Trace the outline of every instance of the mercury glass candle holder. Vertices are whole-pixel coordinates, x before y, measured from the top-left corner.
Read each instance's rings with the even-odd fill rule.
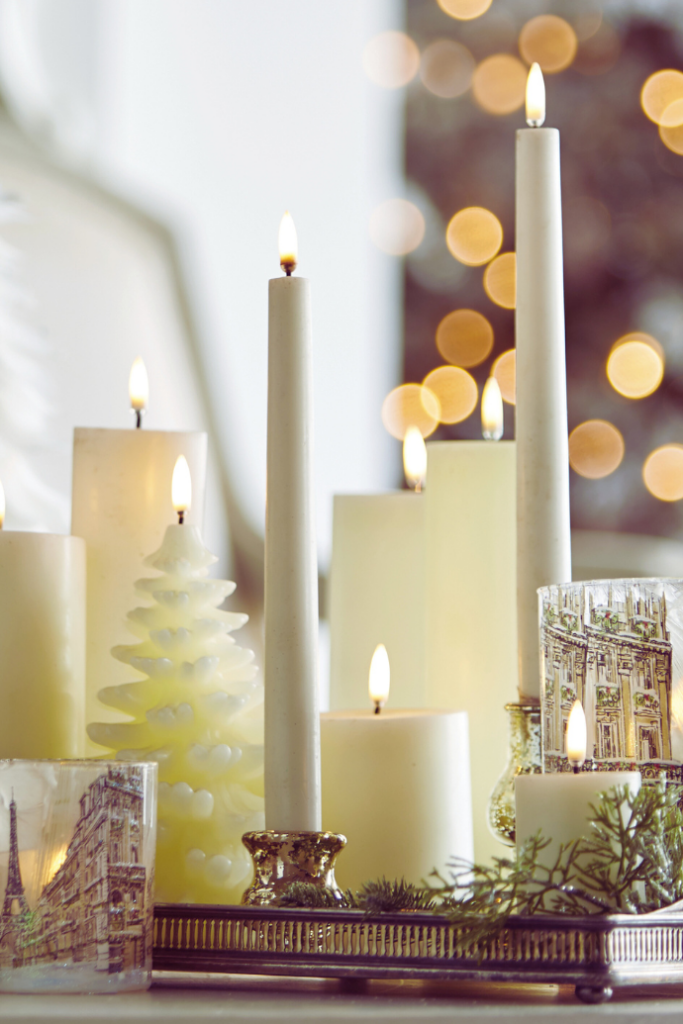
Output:
[[[521,774],[541,773],[542,769],[541,742],[541,724],[540,705],[534,701],[524,703],[510,703],[504,706],[509,715],[509,756],[507,764],[491,794],[488,810],[488,820],[491,831],[505,845],[514,846],[516,834],[515,791],[515,778]]]
[[[335,879],[334,864],[336,857],[346,844],[346,837],[331,832],[295,831],[288,832],[260,831],[246,833],[243,837],[243,842],[253,859],[255,876],[253,882],[242,897],[242,904],[264,906],[277,906],[291,885],[296,882],[311,884],[328,893],[334,901],[342,901],[343,895]]]

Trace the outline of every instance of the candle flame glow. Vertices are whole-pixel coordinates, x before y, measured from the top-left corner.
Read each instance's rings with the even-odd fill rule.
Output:
[[[504,425],[503,401],[500,387],[495,377],[489,377],[483,388],[481,406],[482,429],[483,439],[498,441],[503,436]]]
[[[586,720],[584,711],[580,701],[576,700],[573,705],[567,724],[566,741],[567,758],[574,767],[579,767],[586,761],[587,733]]]
[[[544,123],[546,114],[545,87],[543,75],[539,63],[533,63],[528,74],[526,90],[526,120],[528,125],[532,127],[539,127]]]
[[[408,486],[418,493],[422,490],[425,484],[427,465],[427,454],[425,442],[419,429],[412,424],[406,431],[403,444],[403,462],[405,475]]]
[[[131,408],[136,411],[142,412],[146,409],[149,399],[149,385],[148,376],[145,365],[141,357],[137,357],[132,365],[129,378],[129,392]]]
[[[296,267],[298,262],[298,242],[296,230],[294,223],[289,211],[286,211],[282,219],[279,230],[279,244],[280,264],[287,274],[289,276]]]
[[[0,481],[0,530],[3,527],[5,518],[6,510],[6,502],[4,489]]]
[[[186,458],[181,454],[177,460],[174,469],[172,480],[172,501],[174,510],[179,513],[184,513],[191,507],[192,491],[191,475]]]
[[[390,665],[388,655],[384,645],[380,644],[376,647],[371,661],[369,673],[369,694],[377,709],[383,706],[388,698],[390,687]]]

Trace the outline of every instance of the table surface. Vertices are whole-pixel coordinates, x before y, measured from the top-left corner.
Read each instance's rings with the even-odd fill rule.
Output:
[[[362,1024],[427,1024],[452,1021],[458,1024],[545,1024],[549,1021],[616,1024],[679,1024],[683,1017],[683,986],[639,988],[616,992],[612,1002],[601,1006],[586,1006],[576,1000],[571,987],[476,984],[472,983],[360,982],[353,988],[335,981],[229,976],[181,976],[159,977],[149,992],[108,996],[0,995],[0,1021],[21,1024],[45,1024],[50,1021],[103,1024],[164,1022],[188,1024],[228,1020],[233,1024]]]

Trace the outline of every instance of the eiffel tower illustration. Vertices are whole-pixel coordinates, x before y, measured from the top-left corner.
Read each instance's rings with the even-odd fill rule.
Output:
[[[21,876],[18,848],[17,829],[16,804],[12,794],[10,805],[10,843],[8,873],[7,883],[1,916],[3,920],[13,916],[22,916],[28,914],[30,909],[25,894]],[[18,910],[13,912],[17,900]]]

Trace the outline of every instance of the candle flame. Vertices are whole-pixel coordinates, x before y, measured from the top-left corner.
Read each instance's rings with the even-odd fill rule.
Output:
[[[191,507],[192,489],[191,476],[188,464],[186,458],[181,454],[177,460],[174,469],[172,480],[172,501],[175,512],[184,513]]]
[[[587,733],[585,713],[580,701],[576,699],[574,703],[568,719],[566,737],[566,749],[569,762],[575,767],[579,767],[586,761]]]
[[[282,219],[279,230],[279,244],[280,264],[289,276],[296,267],[298,262],[298,243],[296,229],[292,218],[288,210],[286,211]]]
[[[6,512],[6,502],[4,489],[2,484],[0,481],[0,529],[2,529],[4,525],[5,516]]]
[[[131,408],[136,411],[142,412],[146,409],[149,399],[149,385],[148,376],[145,365],[141,357],[137,357],[132,365],[129,378],[129,392]]]
[[[545,87],[543,75],[539,63],[533,63],[528,74],[526,90],[526,120],[528,125],[532,127],[539,127],[544,123],[546,114]]]
[[[377,709],[383,706],[388,698],[390,687],[390,665],[388,655],[384,645],[380,644],[376,647],[371,661],[369,673],[369,694]]]
[[[487,440],[500,440],[504,431],[504,423],[503,402],[500,387],[495,377],[489,377],[484,386],[482,394],[481,407],[482,430],[483,438]]]
[[[403,464],[407,485],[418,493],[422,490],[425,484],[427,465],[427,452],[425,442],[419,429],[412,424],[406,431],[403,444]]]

